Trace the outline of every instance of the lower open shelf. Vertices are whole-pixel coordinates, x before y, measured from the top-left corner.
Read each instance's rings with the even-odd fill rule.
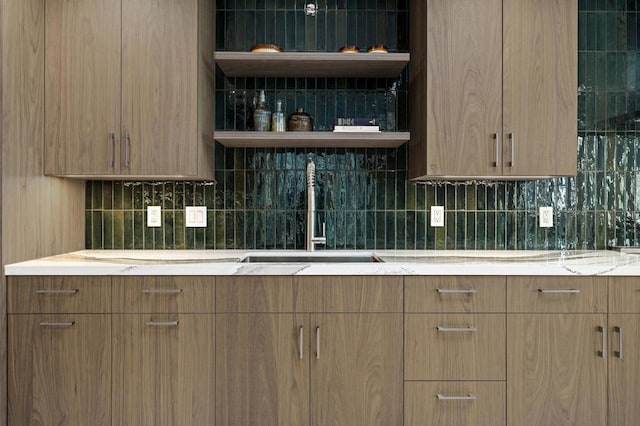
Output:
[[[228,147],[272,147],[295,148],[397,148],[410,139],[410,132],[381,132],[377,133],[369,132],[270,132],[245,131],[216,131],[214,135],[215,140]]]

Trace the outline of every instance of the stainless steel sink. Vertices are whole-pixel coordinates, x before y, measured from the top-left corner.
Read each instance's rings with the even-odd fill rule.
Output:
[[[384,261],[374,255],[367,254],[365,255],[322,255],[318,254],[312,255],[285,255],[281,254],[275,255],[260,254],[256,255],[248,255],[240,260],[241,263],[376,263]]]

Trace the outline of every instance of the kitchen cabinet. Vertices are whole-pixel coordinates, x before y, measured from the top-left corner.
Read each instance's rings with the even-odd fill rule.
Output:
[[[577,158],[577,0],[531,0],[412,0],[411,5],[411,39],[410,90],[412,94],[410,113],[411,130],[409,176],[413,179],[490,177],[511,178],[576,175]]]
[[[507,281],[507,343],[507,424],[520,426],[548,424],[559,425],[607,425],[607,347],[606,336],[607,322],[606,307],[607,293],[606,278],[592,277],[508,277]]]
[[[159,2],[151,0],[124,0],[115,2],[54,0],[47,2],[45,45],[46,58],[45,77],[45,174],[76,177],[131,178],[211,178],[213,174],[213,42],[214,2],[203,0],[191,0],[179,2]]]

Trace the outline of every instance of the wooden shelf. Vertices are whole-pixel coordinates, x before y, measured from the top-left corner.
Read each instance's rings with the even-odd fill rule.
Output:
[[[214,135],[215,140],[228,147],[269,147],[292,148],[392,148],[400,146],[409,140],[410,132],[351,133],[317,132],[284,132],[280,133],[270,132],[240,131],[216,131]]]
[[[398,76],[410,61],[410,53],[364,53],[352,54],[321,52],[292,52],[270,53],[232,52],[220,51],[215,53],[215,62],[227,76],[234,77],[349,77],[370,78],[383,77],[394,78]]]

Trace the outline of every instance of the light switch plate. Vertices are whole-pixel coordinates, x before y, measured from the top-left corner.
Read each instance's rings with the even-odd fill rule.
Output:
[[[430,212],[430,222],[432,227],[444,227],[444,207],[442,206],[432,206]]]
[[[553,227],[553,207],[539,207],[539,225],[540,227],[549,228]]]
[[[185,227],[207,227],[207,206],[193,206],[191,207],[185,207]]]
[[[162,227],[161,210],[161,206],[147,206],[147,227]]]

